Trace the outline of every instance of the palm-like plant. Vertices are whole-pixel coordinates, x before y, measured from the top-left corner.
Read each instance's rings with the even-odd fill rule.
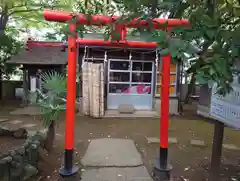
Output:
[[[45,146],[45,148],[49,151],[52,149],[53,143],[55,136],[55,121],[59,119],[61,113],[66,110],[66,93],[67,89],[66,82],[66,74],[61,73],[54,71],[47,71],[49,72],[44,72],[40,73],[41,81],[41,89],[37,89],[36,92],[30,94],[30,99],[31,103],[37,104],[41,109],[42,115],[43,125],[48,128],[48,132],[46,141]]]

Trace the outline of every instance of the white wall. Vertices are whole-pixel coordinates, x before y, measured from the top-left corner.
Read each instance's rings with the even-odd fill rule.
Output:
[[[178,115],[178,102],[177,98],[171,98],[170,101],[170,105],[169,109],[170,115]],[[154,110],[156,110],[160,115],[160,108],[161,102],[160,98],[157,98],[153,101],[155,102],[154,105]]]

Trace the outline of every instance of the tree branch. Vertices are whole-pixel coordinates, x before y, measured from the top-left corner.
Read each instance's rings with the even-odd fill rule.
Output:
[[[10,10],[16,8],[18,8],[26,6],[26,3],[24,4],[13,6],[10,8],[8,9]]]
[[[12,12],[8,15],[10,16],[16,13],[19,13],[24,12],[22,13],[27,12],[39,11],[44,7],[39,7],[41,8],[32,9],[18,10]]]
[[[16,19],[13,20],[25,20],[30,21],[35,23],[39,23],[40,22],[46,24],[47,24],[47,21],[43,21],[39,20],[30,19],[27,17],[20,17]]]

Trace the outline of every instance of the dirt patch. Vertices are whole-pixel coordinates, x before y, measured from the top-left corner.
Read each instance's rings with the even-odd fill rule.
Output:
[[[159,152],[159,148],[158,144],[148,144],[145,137],[157,137],[159,134],[159,121],[156,119],[99,119],[93,119],[86,117],[76,117],[75,142],[76,148],[75,163],[79,165],[81,158],[82,158],[91,139],[107,137],[120,138],[129,138],[134,140],[138,150],[141,154],[143,158],[144,164],[150,173],[151,172]],[[213,130],[213,125],[203,121],[177,120],[172,120],[169,135],[177,138],[179,143],[175,145],[170,145],[169,150],[169,154],[170,162],[173,166],[173,174],[176,180],[184,180],[183,178],[195,181],[203,181],[209,179],[209,173],[211,153],[211,146]],[[57,130],[57,137],[55,149],[51,157],[51,166],[52,170],[50,169],[41,176],[45,176],[41,180],[57,180],[61,181],[63,180],[58,174],[58,170],[63,160],[64,142],[64,122],[60,121]],[[221,179],[223,181],[234,179],[240,179],[240,169],[239,165],[240,161],[240,156],[239,152],[223,150],[222,162]],[[238,140],[240,133],[226,128],[225,135],[225,142],[229,143],[230,142],[239,146],[240,144]],[[207,147],[194,147],[190,145],[190,140],[195,138],[201,139],[206,142]]]
[[[213,124],[210,124],[199,117],[191,117],[192,121],[187,117],[184,116],[180,117],[171,117],[169,136],[174,137],[178,139],[178,144],[172,145],[169,146],[169,156],[170,162],[173,166],[173,175],[176,181],[183,181],[185,178],[194,181],[203,181],[209,179],[209,173],[213,132]],[[133,139],[135,142],[138,150],[141,154],[145,165],[149,172],[151,172],[159,152],[159,144],[147,144],[146,137],[159,137],[159,120],[150,118],[125,119],[106,118],[108,119],[94,119],[87,117],[76,117],[75,128],[75,143],[76,147],[75,152],[74,163],[79,165],[82,158],[91,139],[111,137],[116,138],[124,138]],[[61,181],[66,180],[59,176],[58,171],[63,160],[65,123],[64,117],[62,115],[62,119],[57,122],[56,133],[56,139],[54,149],[52,153],[50,153],[47,159],[48,161],[44,167],[46,168],[38,178],[34,178],[33,180],[50,181]],[[229,151],[223,150],[221,177],[221,181],[240,180],[240,153],[235,151]],[[240,147],[239,136],[240,136],[240,132],[225,127],[224,143],[234,144]],[[201,147],[201,148],[190,146],[190,139],[199,139],[204,140],[208,147]],[[18,116],[18,120],[25,119],[33,119],[33,117],[25,117]],[[72,178],[71,180],[79,181],[79,178]]]
[[[14,150],[18,148],[24,143],[25,139],[16,139],[12,137],[10,137],[0,136],[0,154],[3,155],[8,153],[9,151]]]

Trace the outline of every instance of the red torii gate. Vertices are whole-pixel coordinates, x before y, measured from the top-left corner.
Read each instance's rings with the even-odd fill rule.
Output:
[[[76,22],[69,25],[69,29],[71,33],[68,37],[68,67],[67,90],[66,124],[65,133],[65,157],[64,166],[60,170],[60,174],[63,176],[69,176],[74,174],[79,170],[75,165],[74,167],[72,162],[73,158],[74,133],[76,88],[76,75],[77,43],[88,45],[95,45],[117,47],[126,47],[149,48],[157,48],[157,43],[153,42],[149,43],[145,42],[132,42],[126,40],[127,28],[135,28],[147,26],[148,22],[145,20],[140,20],[136,18],[125,24],[121,24],[121,22],[117,22],[118,16],[112,16],[112,17],[101,15],[92,15],[90,19],[81,13],[76,16]],[[164,177],[169,177],[169,171],[173,168],[168,163],[168,135],[169,113],[169,93],[170,73],[171,55],[162,55],[162,79],[161,83],[162,87],[161,94],[161,106],[160,110],[161,114],[160,121],[160,146],[159,159],[154,168],[153,173],[156,179],[159,179],[163,172]],[[76,23],[79,24],[102,26],[110,24],[114,24],[116,29],[120,35],[120,41],[116,42],[100,40],[93,40],[77,38],[76,27]],[[181,19],[152,19],[153,29],[170,29],[175,26],[189,26],[188,20]],[[69,22],[73,20],[74,13],[49,10],[44,10],[44,16],[47,21],[62,22]],[[166,24],[166,27],[159,26],[159,24]]]

